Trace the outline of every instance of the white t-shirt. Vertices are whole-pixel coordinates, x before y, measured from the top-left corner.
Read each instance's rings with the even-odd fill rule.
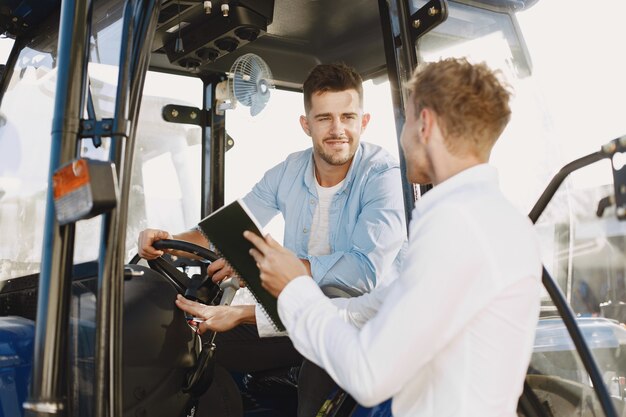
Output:
[[[308,246],[308,254],[312,256],[319,256],[331,254],[331,248],[329,238],[329,216],[330,206],[335,195],[341,188],[345,179],[335,185],[330,187],[324,187],[319,184],[317,180],[315,181],[318,197],[318,203],[314,212],[310,230],[310,236]],[[234,302],[241,304],[246,300],[248,304],[256,304],[255,313],[258,333],[262,337],[283,336],[288,335],[286,331],[279,332],[275,330],[273,326],[259,305],[255,303],[254,299],[247,289],[244,291],[238,291],[238,297]],[[239,296],[239,293],[248,294],[246,299],[243,295]],[[315,170],[313,178],[315,178]]]
[[[395,417],[514,417],[533,346],[534,334],[539,312],[541,265],[537,239],[529,219],[515,209],[499,191],[496,170],[488,165],[480,165],[463,171],[433,188],[416,203],[410,227],[409,245],[399,278],[386,287],[377,287],[371,293],[355,298],[331,300],[325,297],[314,281],[307,277],[298,277],[287,285],[278,298],[279,313],[298,352],[325,369],[334,380],[364,406],[372,406],[392,397],[392,412]]]
[[[329,240],[329,212],[331,203],[336,193],[343,185],[344,179],[339,183],[330,187],[322,187],[317,181],[315,182],[318,196],[318,203],[315,210],[312,221],[309,241],[308,246],[308,254],[312,256],[319,256],[331,254],[331,248]]]

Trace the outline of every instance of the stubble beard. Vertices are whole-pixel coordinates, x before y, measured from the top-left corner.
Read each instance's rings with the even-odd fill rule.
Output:
[[[356,151],[350,148],[349,148],[347,153],[328,153],[324,151],[323,145],[315,145],[315,150],[317,154],[322,160],[330,165],[336,166],[340,166],[345,164],[349,162],[353,157]],[[351,140],[347,143],[351,146]]]

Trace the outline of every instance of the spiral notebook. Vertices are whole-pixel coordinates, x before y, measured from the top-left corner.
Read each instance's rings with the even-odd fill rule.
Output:
[[[277,307],[277,299],[261,286],[260,273],[255,261],[248,252],[253,246],[248,240],[243,237],[243,232],[249,230],[262,237],[261,228],[258,223],[242,199],[238,199],[227,205],[222,207],[200,221],[198,227],[200,231],[214,246],[243,280],[257,302],[277,331],[284,331],[285,328],[279,317]]]

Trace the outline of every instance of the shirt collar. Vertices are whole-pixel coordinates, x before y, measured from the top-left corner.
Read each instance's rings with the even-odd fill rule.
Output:
[[[342,186],[337,192],[337,195],[345,191],[351,184],[356,174],[357,167],[358,167],[363,156],[362,143],[360,143],[351,162],[350,167],[347,173]],[[313,177],[314,171],[313,148],[310,148],[310,156],[307,165],[305,169],[304,182],[307,187],[312,194],[316,195],[316,179]]]
[[[482,187],[499,188],[498,175],[496,168],[487,164],[480,164],[466,169],[447,179],[427,192],[416,202],[414,216],[415,217],[428,211],[434,205],[445,197],[457,192],[462,189],[464,190],[469,186],[475,186],[480,183]]]

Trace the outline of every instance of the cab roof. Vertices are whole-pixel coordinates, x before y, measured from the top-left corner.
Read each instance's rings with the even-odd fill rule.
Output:
[[[205,8],[205,2],[198,0],[162,0],[149,66],[154,70],[181,73],[204,77],[217,73],[228,72],[236,58],[246,53],[255,53],[264,59],[271,69],[276,82],[287,87],[300,85],[312,67],[320,63],[340,61],[352,66],[367,80],[385,72],[386,64],[381,25],[380,4],[387,4],[395,8],[396,1],[369,0],[211,0],[211,11]],[[61,0],[0,0],[0,28],[12,37],[23,36],[37,39],[41,48],[54,52],[56,47],[55,27],[58,23]],[[122,18],[124,0],[95,0],[93,29],[98,30]],[[503,12],[531,7],[537,0],[455,0],[450,2],[464,3]],[[426,0],[410,1],[412,12],[425,4]]]

